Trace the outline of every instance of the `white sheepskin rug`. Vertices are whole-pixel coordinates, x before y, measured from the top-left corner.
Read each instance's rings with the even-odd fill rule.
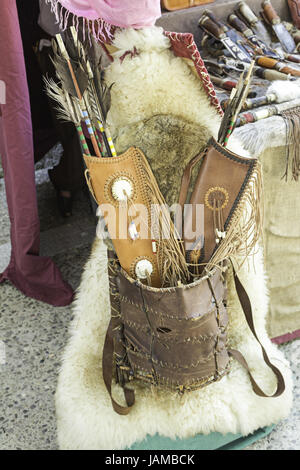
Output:
[[[238,362],[232,361],[230,373],[221,380],[201,390],[189,393],[181,397],[177,394],[136,385],[136,403],[129,416],[120,416],[114,412],[102,378],[102,354],[105,336],[110,317],[109,291],[107,269],[107,249],[102,240],[96,239],[89,259],[85,267],[73,310],[74,316],[70,330],[70,338],[64,352],[56,395],[58,439],[60,449],[71,450],[126,449],[145,438],[157,434],[171,438],[187,438],[200,433],[207,434],[212,432],[249,434],[260,428],[276,423],[288,416],[292,403],[292,383],[289,365],[283,355],[267,337],[265,321],[268,308],[268,298],[261,250],[244,264],[239,274],[251,300],[257,333],[272,361],[282,372],[286,381],[286,390],[279,398],[260,398],[253,392],[248,375]],[[109,83],[114,83],[110,118],[115,136],[119,135],[126,126],[146,120],[156,115],[173,115],[203,126],[210,135],[216,135],[220,119],[215,108],[211,106],[200,82],[183,60],[173,55],[169,48],[169,41],[159,27],[144,31],[128,31],[118,34],[115,42],[117,58],[135,47],[140,53],[134,58],[127,57],[121,62],[117,59],[108,68],[106,78]],[[267,394],[272,394],[276,387],[275,377],[263,360],[260,347],[254,338],[247,325],[233,286],[233,281],[230,276],[228,280],[229,300],[229,324],[228,337],[230,347],[240,350],[244,354],[259,385]],[[238,142],[231,139],[231,149],[242,155],[248,156]],[[113,393],[117,400],[122,401],[123,394],[119,387],[115,387]]]

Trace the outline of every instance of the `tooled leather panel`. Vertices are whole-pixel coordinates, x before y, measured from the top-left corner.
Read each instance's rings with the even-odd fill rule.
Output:
[[[134,376],[149,382],[177,388],[181,386],[188,387],[192,385],[197,388],[218,379],[225,371],[228,365],[229,359],[226,349],[226,328],[228,320],[227,313],[223,303],[225,288],[219,270],[210,279],[210,286],[206,280],[188,288],[152,289],[135,282],[130,282],[129,278],[120,273],[118,281],[120,292],[120,307],[122,319],[124,323],[124,332],[127,355]],[[191,296],[197,299],[202,299],[201,303],[191,302]],[[203,311],[203,305],[208,309]]]
[[[190,200],[190,204],[195,205],[203,205],[204,209],[204,244],[202,238],[197,244],[195,235],[191,231],[195,224],[192,223],[193,215],[193,211],[188,211],[185,221],[185,234],[186,248],[190,250],[191,245],[195,242],[194,250],[200,250],[200,256],[198,262],[203,263],[208,262],[217,246],[216,241],[216,235],[214,227],[214,217],[218,218],[220,213],[224,222],[224,230],[226,230],[230,222],[234,212],[241,198],[249,180],[257,163],[256,159],[242,158],[222,147],[212,138],[209,143],[209,148],[205,155],[196,181],[195,188]],[[214,210],[213,203],[218,204],[218,208]]]

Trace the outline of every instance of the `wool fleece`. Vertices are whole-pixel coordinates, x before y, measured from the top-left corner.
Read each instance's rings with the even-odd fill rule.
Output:
[[[236,362],[232,360],[230,373],[221,380],[202,389],[183,396],[135,383],[136,403],[129,416],[120,416],[114,412],[102,378],[101,364],[104,341],[110,317],[109,290],[107,267],[107,250],[103,240],[96,239],[84,270],[73,308],[74,317],[70,329],[70,337],[64,352],[56,395],[58,439],[60,449],[76,450],[95,449],[124,449],[156,433],[171,438],[187,438],[200,433],[207,434],[212,432],[249,434],[262,427],[276,423],[288,416],[292,403],[292,383],[289,365],[282,354],[268,338],[265,326],[268,301],[261,248],[242,265],[239,274],[251,300],[257,333],[274,364],[281,369],[286,381],[286,390],[279,398],[261,398],[254,394],[246,371]],[[114,62],[106,69],[107,84],[115,83],[112,89],[112,105],[109,118],[119,153],[131,145],[139,145],[145,153],[169,203],[173,203],[177,196],[177,184],[180,179],[186,162],[205,147],[208,138],[212,135],[216,137],[220,120],[217,110],[211,105],[200,80],[194,75],[186,61],[174,55],[170,48],[169,40],[160,28],[150,28],[141,31],[128,30],[119,32],[114,43],[116,49]],[[232,274],[228,273],[229,346],[241,351],[247,359],[254,377],[266,393],[274,393],[276,378],[263,361],[260,347],[249,330],[234,289]],[[230,149],[241,155],[248,156],[237,140],[231,138]],[[113,390],[113,396],[123,404],[123,391],[116,385]],[[173,138],[170,129],[175,129]],[[176,177],[168,173],[177,173]]]

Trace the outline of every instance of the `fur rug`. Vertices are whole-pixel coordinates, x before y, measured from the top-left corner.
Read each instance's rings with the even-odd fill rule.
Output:
[[[207,434],[211,432],[248,434],[259,428],[276,423],[288,415],[292,404],[292,384],[289,366],[282,354],[268,339],[265,325],[268,303],[262,255],[260,251],[241,268],[240,276],[252,301],[257,332],[273,362],[283,371],[286,381],[286,392],[278,398],[261,398],[254,394],[246,371],[233,360],[230,373],[220,381],[183,397],[147,387],[136,386],[136,404],[129,416],[119,416],[114,412],[102,379],[101,361],[104,340],[110,316],[106,248],[102,240],[96,239],[89,259],[84,270],[74,306],[74,318],[70,330],[70,338],[64,354],[56,395],[56,403],[59,447],[63,449],[125,449],[149,435],[159,434],[166,437],[183,439],[199,433]],[[172,189],[176,185],[183,168],[180,158],[184,161],[197,150],[205,146],[208,135],[216,135],[220,119],[215,108],[210,105],[200,82],[193,74],[185,61],[173,55],[169,48],[170,43],[159,28],[137,31],[127,31],[119,33],[114,44],[118,49],[116,56],[121,57],[129,50],[137,49],[138,55],[126,55],[122,61],[117,60],[108,67],[106,78],[108,83],[113,83],[112,106],[109,116],[119,152],[129,145],[140,145],[148,158],[167,198],[169,192],[169,203],[176,197],[176,190]],[[230,324],[228,333],[230,346],[240,350],[246,357],[257,381],[267,393],[272,393],[275,385],[274,375],[263,362],[260,348],[248,328],[233,287],[232,279],[229,277],[229,310]],[[249,155],[235,139],[231,139],[230,149],[244,155]],[[115,387],[114,395],[121,403],[123,395],[119,387]],[[170,165],[170,177],[160,162],[168,155],[165,165]],[[193,143],[195,135],[199,137],[197,144]],[[173,141],[170,136],[175,129]]]

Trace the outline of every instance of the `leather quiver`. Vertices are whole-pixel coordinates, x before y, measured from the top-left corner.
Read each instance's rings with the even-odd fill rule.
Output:
[[[83,155],[87,166],[86,177],[89,188],[99,206],[122,268],[133,278],[142,279],[150,285],[156,287],[167,285],[177,285],[182,273],[182,281],[188,274],[182,244],[179,240],[164,199],[148,162],[141,150],[135,147],[130,147],[124,154],[111,158],[100,158]],[[169,234],[167,241],[163,238],[165,233]],[[147,274],[143,276],[143,270],[147,269]],[[168,232],[163,231],[167,228]]]
[[[191,7],[198,6],[210,3],[212,3],[216,0],[161,0],[161,2],[162,8],[167,9],[165,10],[171,11],[189,8]]]
[[[86,177],[89,188],[99,206],[101,213],[104,217],[107,228],[122,268],[133,278],[141,280],[151,286],[160,287],[176,285],[180,282],[186,282],[189,276],[182,242],[179,238],[164,198],[161,193],[148,161],[142,151],[135,147],[131,147],[124,154],[111,158],[84,157],[87,166]]]
[[[189,203],[189,209],[185,212],[184,225],[184,235],[187,258],[191,266],[204,265],[209,262],[219,246],[223,246],[231,237],[227,237],[229,230],[237,221],[237,215],[242,217],[240,205],[245,195],[252,192],[253,200],[259,194],[255,190],[256,185],[253,181],[253,176],[258,171],[259,165],[256,158],[243,158],[226,149],[213,138],[208,143],[206,150],[197,159],[202,158],[202,162]],[[201,234],[192,232],[196,226],[196,206],[203,208],[204,213],[203,230]],[[183,178],[180,197],[181,203],[185,201],[189,179],[185,176],[191,172],[187,170]],[[248,224],[245,233],[238,234],[238,238],[245,234],[245,242],[250,228]],[[252,204],[258,207],[261,201],[257,200]],[[232,233],[231,243],[235,243]],[[257,220],[253,220],[254,226]],[[254,213],[257,208],[253,207]],[[251,188],[249,182],[253,183]]]
[[[300,28],[300,0],[288,0],[288,4],[290,11],[293,23],[299,30]]]

